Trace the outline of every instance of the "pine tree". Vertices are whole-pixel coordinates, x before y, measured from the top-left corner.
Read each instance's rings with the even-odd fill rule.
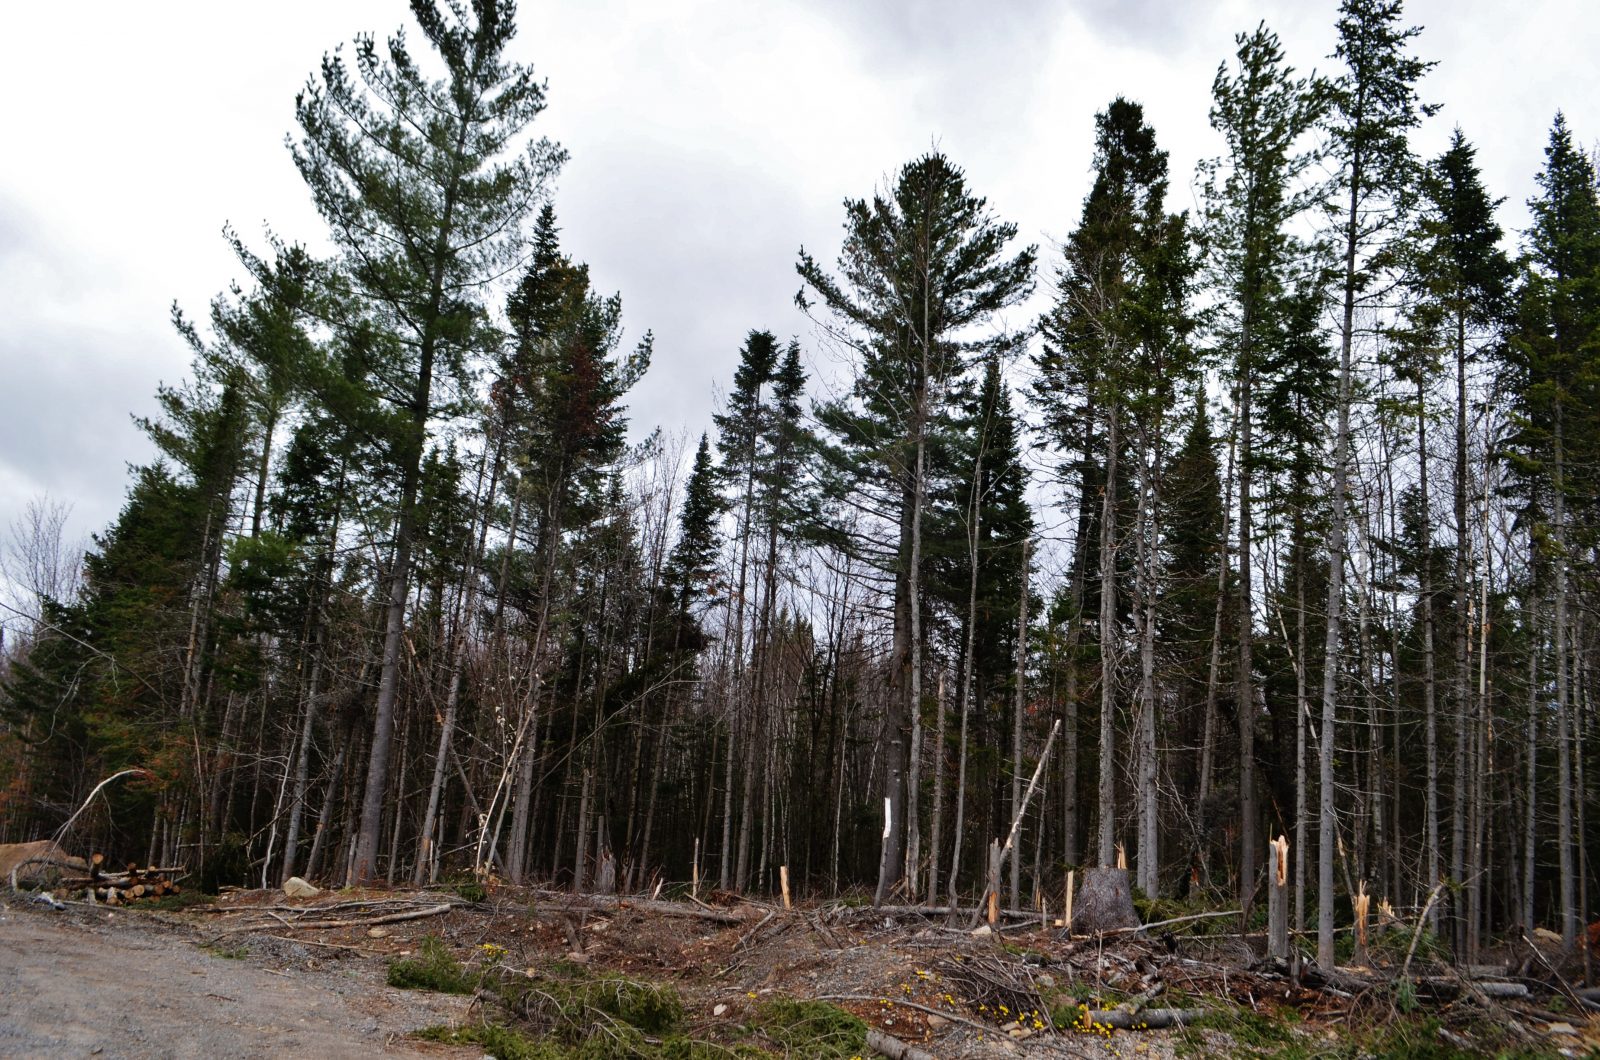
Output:
[[[980,334],[998,312],[1023,300],[1032,289],[1033,247],[1006,257],[1017,227],[992,219],[983,200],[969,193],[962,173],[940,154],[929,154],[902,167],[891,193],[846,203],[846,236],[835,278],[802,249],[797,272],[834,321],[832,329],[860,357],[851,396],[818,410],[824,427],[836,440],[829,460],[846,488],[875,494],[885,517],[897,527],[896,544],[871,558],[893,578],[893,637],[885,718],[888,733],[884,799],[888,818],[875,901],[881,903],[903,873],[908,722],[920,706],[925,643],[922,626],[923,524],[927,495],[929,437],[969,356],[1009,340]],[[810,308],[803,289],[798,299],[803,308]]]
[[[372,742],[351,876],[356,882],[374,879],[391,758],[419,480],[429,422],[448,404],[449,385],[464,372],[464,358],[482,336],[482,288],[519,256],[526,218],[565,154],[545,140],[523,145],[523,133],[544,108],[544,87],[527,67],[509,62],[504,54],[515,33],[515,3],[499,0],[442,10],[430,0],[413,0],[413,15],[446,70],[443,79],[429,77],[399,32],[382,48],[370,34],[356,38],[355,77],[339,52],[328,54],[295,103],[301,134],[293,156],[341,256],[341,270],[354,297],[349,317],[379,330],[382,361],[374,366],[395,412],[388,456],[397,479],[394,545],[384,594],[386,618]]]

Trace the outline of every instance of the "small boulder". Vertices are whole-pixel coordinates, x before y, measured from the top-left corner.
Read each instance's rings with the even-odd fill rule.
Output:
[[[297,876],[287,879],[283,885],[283,893],[290,898],[311,898],[322,894],[322,890]]]

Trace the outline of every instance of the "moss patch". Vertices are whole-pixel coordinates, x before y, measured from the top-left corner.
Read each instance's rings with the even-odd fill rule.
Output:
[[[450,994],[471,994],[479,988],[483,978],[481,973],[470,971],[452,956],[439,939],[431,936],[422,939],[417,957],[398,959],[390,963],[386,979],[390,986],[402,989],[418,989]]]

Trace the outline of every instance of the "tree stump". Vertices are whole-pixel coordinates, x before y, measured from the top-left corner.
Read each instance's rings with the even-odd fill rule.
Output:
[[[1281,837],[1268,843],[1267,870],[1268,892],[1268,957],[1275,960],[1287,962],[1290,954],[1289,929],[1289,892],[1288,861],[1289,842],[1285,836]]]
[[[1140,922],[1133,904],[1127,869],[1103,867],[1084,870],[1073,906],[1072,929],[1077,934],[1092,934],[1138,926]]]

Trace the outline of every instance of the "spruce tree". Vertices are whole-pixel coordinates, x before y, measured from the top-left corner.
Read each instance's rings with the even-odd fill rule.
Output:
[[[1296,273],[1305,269],[1309,249],[1291,233],[1295,220],[1315,203],[1318,190],[1305,179],[1318,157],[1305,141],[1324,109],[1324,86],[1316,78],[1299,78],[1285,61],[1279,39],[1262,23],[1250,35],[1237,35],[1236,73],[1220,67],[1214,81],[1210,124],[1226,138],[1228,154],[1205,165],[1207,261],[1210,282],[1223,299],[1219,305],[1220,338],[1232,362],[1237,459],[1238,533],[1236,708],[1239,716],[1240,904],[1247,905],[1256,888],[1255,869],[1261,839],[1256,825],[1254,639],[1253,553],[1256,408],[1254,398],[1262,365],[1283,333],[1282,320],[1294,293]]]
[[[1045,338],[1036,388],[1057,448],[1083,451],[1086,469],[1080,476],[1078,556],[1088,559],[1087,533],[1098,529],[1097,583],[1100,697],[1097,859],[1101,865],[1113,865],[1116,842],[1116,740],[1117,674],[1122,655],[1118,566],[1132,557],[1119,548],[1129,504],[1119,496],[1124,482],[1140,471],[1125,462],[1132,432],[1139,462],[1146,471],[1158,469],[1148,458],[1171,398],[1171,385],[1186,372],[1183,339],[1191,325],[1184,308],[1191,268],[1185,219],[1165,212],[1168,162],[1138,104],[1118,97],[1096,119],[1095,181],[1084,203],[1081,222],[1066,242],[1057,278],[1056,305],[1040,324]],[[1137,512],[1149,514],[1151,475],[1138,474],[1140,494],[1134,512],[1140,530],[1154,530]],[[1150,813],[1143,813],[1144,836],[1153,842]],[[1090,460],[1099,461],[1091,477],[1087,469]]]
[[[1593,161],[1576,146],[1563,115],[1556,115],[1538,182],[1541,193],[1529,202],[1534,222],[1527,236],[1527,263],[1517,300],[1515,331],[1507,367],[1507,387],[1513,396],[1516,421],[1511,447],[1535,541],[1548,563],[1552,609],[1549,658],[1555,668],[1559,890],[1563,943],[1570,950],[1581,934],[1574,813],[1573,694],[1571,609],[1571,568],[1582,537],[1574,532],[1593,519],[1600,416],[1600,251],[1600,200]]]
[[[1455,542],[1452,579],[1454,608],[1449,622],[1454,646],[1449,714],[1456,719],[1450,875],[1467,881],[1468,916],[1455,918],[1458,950],[1475,950],[1479,878],[1468,849],[1466,790],[1475,774],[1473,730],[1482,723],[1487,702],[1472,706],[1469,652],[1469,572],[1471,551],[1468,506],[1469,365],[1477,361],[1483,345],[1498,342],[1498,325],[1504,318],[1512,268],[1499,244],[1503,234],[1493,214],[1498,204],[1483,187],[1472,147],[1457,128],[1448,147],[1422,174],[1420,210],[1407,270],[1409,305],[1394,342],[1398,374],[1415,386],[1419,480],[1430,483],[1428,434],[1431,393],[1442,370],[1439,354],[1448,352],[1454,366],[1454,432],[1452,488]],[[1434,630],[1435,569],[1431,547],[1420,552],[1419,589],[1424,629],[1425,715],[1427,758],[1425,834],[1430,882],[1439,880],[1439,842]],[[1431,530],[1433,523],[1428,489],[1417,493],[1419,523]]]
[[[510,877],[520,881],[525,871],[534,780],[532,752],[522,739],[532,723],[545,676],[543,655],[554,614],[564,531],[595,518],[603,507],[608,472],[626,449],[627,416],[623,398],[648,369],[654,342],[648,331],[631,352],[622,353],[621,295],[601,296],[591,289],[588,268],[562,252],[553,207],[544,207],[534,232],[534,254],[506,304],[511,331],[497,357],[496,410],[511,450],[513,527],[525,507],[534,518],[528,609],[529,677],[508,767],[515,774],[510,841],[506,857]]]
[[[1331,154],[1337,166],[1334,240],[1341,259],[1336,310],[1339,323],[1340,359],[1334,447],[1319,757],[1318,963],[1326,968],[1334,965],[1334,871],[1336,824],[1334,764],[1347,536],[1351,450],[1351,412],[1355,383],[1356,312],[1375,295],[1378,281],[1392,262],[1391,251],[1416,193],[1417,164],[1409,146],[1408,133],[1436,108],[1419,102],[1415,85],[1432,65],[1406,52],[1420,28],[1401,28],[1402,0],[1343,0],[1337,27],[1339,41],[1334,54],[1347,68],[1333,84],[1328,126]]]

